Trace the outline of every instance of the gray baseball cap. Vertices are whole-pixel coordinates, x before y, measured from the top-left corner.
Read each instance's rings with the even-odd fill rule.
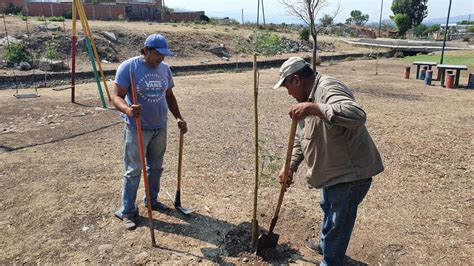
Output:
[[[299,57],[292,57],[290,58],[284,62],[280,68],[280,79],[275,85],[273,88],[276,89],[282,86],[282,84],[286,77],[290,76],[290,75],[295,73],[301,69],[308,64],[303,58]]]

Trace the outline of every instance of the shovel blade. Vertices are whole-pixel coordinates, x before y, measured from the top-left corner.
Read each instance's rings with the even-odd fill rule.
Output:
[[[193,212],[191,209],[185,208],[177,205],[177,201],[176,203],[173,193],[167,191],[166,193],[168,197],[171,201],[176,209],[182,213],[187,215]]]
[[[186,215],[188,215],[193,212],[191,209],[186,208],[178,206],[179,207],[176,207],[180,212]]]
[[[267,249],[271,249],[276,248],[278,242],[279,236],[279,235],[272,232],[271,232],[267,234],[261,234],[258,239],[257,248],[257,255],[259,255],[263,250]]]

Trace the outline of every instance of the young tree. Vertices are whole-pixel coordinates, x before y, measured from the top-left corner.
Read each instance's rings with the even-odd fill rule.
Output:
[[[324,14],[322,18],[320,18],[320,22],[322,27],[327,27],[332,25],[334,20],[334,17],[328,14]]]
[[[284,5],[287,9],[287,14],[294,16],[302,20],[305,24],[309,26],[311,36],[313,41],[312,60],[312,67],[316,72],[317,52],[317,36],[321,28],[317,27],[316,22],[316,17],[321,10],[329,4],[329,0],[279,0],[280,4]],[[336,10],[333,14],[333,18],[339,13],[340,9],[340,0],[338,1]]]
[[[359,26],[361,26],[365,24],[368,20],[369,18],[369,14],[363,15],[361,11],[357,10],[353,10],[350,14],[351,17],[346,20],[346,24],[355,24]]]

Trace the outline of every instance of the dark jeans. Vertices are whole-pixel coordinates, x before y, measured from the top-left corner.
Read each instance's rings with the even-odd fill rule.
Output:
[[[320,205],[324,213],[324,217],[322,225],[322,229],[320,235],[320,242],[323,253],[323,259],[320,265],[342,265],[346,250],[348,246],[356,218],[358,205],[360,204],[366,195],[372,183],[372,178],[352,182],[342,183],[327,187],[322,188],[321,199]]]

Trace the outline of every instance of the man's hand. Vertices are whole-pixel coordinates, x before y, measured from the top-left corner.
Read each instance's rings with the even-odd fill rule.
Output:
[[[182,119],[178,118],[177,121],[178,128],[180,129],[183,134],[187,132],[187,125],[186,121],[185,121]]]
[[[288,172],[288,177],[286,187],[289,188],[292,183],[293,185],[293,170],[289,169]],[[281,185],[284,181],[284,166],[280,171],[278,176],[279,178],[279,182]]]
[[[142,109],[142,105],[140,104],[132,104],[131,107],[130,105],[126,111],[126,115],[130,117],[137,117],[140,113]]]
[[[303,119],[309,116],[314,115],[321,116],[320,112],[321,113],[317,104],[309,102],[301,102],[303,103],[298,103],[290,107],[289,113],[290,117],[299,120]]]

